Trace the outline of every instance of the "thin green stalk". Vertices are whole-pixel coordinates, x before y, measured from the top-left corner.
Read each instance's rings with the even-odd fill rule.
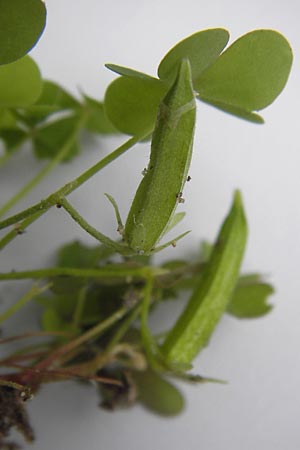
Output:
[[[134,308],[130,314],[125,318],[123,322],[113,336],[109,342],[106,348],[105,352],[108,353],[112,350],[115,346],[123,337],[129,328],[131,324],[135,321],[140,313],[142,305],[141,303],[134,307]]]
[[[154,369],[159,367],[155,357],[154,351],[157,347],[151,334],[149,329],[148,322],[149,309],[150,307],[153,287],[154,283],[152,282],[154,281],[151,275],[149,275],[144,289],[144,297],[142,301],[141,313],[140,317],[141,323],[141,334],[143,343],[148,360],[152,368]]]
[[[30,216],[25,219],[14,228],[5,235],[4,236],[0,241],[0,250],[2,249],[17,236],[25,231],[27,227],[35,221],[41,216],[43,215],[45,211],[43,210],[38,212],[37,212]]]
[[[84,308],[86,302],[87,296],[87,290],[86,286],[80,290],[75,310],[73,315],[72,326],[76,331],[79,326],[80,322]]]
[[[0,222],[0,230],[19,222],[38,212],[44,212],[58,203],[60,197],[63,197],[68,195],[91,178],[94,175],[116,159],[139,142],[145,139],[150,134],[149,130],[147,133],[143,133],[142,135],[133,137],[128,140],[111,153],[105,157],[93,166],[84,172],[72,181],[68,183],[51,194],[47,198],[20,212]]]
[[[5,311],[4,313],[0,314],[0,324],[1,324],[12,316],[17,312],[36,296],[39,295],[47,290],[51,285],[51,283],[48,283],[47,285],[40,287],[35,284],[30,288],[28,292],[23,295],[19,300],[18,302],[17,302]]]
[[[129,278],[130,280],[135,279],[145,279],[145,269],[142,267],[130,267],[126,268],[111,264],[106,266],[95,269],[84,269],[60,267],[27,271],[3,273],[0,273],[0,280],[10,280],[33,279],[38,279],[49,278],[57,276],[70,276],[86,278],[120,278],[125,279]],[[162,273],[159,268],[153,270],[153,275]],[[146,271],[150,271],[148,267]]]
[[[132,254],[132,251],[125,245],[114,241],[103,234],[96,229],[87,222],[73,207],[65,198],[61,198],[59,202],[60,206],[62,206],[78,224],[82,228],[89,234],[103,244],[114,249],[116,251],[120,253],[125,255]]]
[[[7,212],[38,185],[48,174],[52,172],[55,167],[65,158],[74,142],[78,136],[81,129],[82,129],[87,118],[84,114],[79,121],[75,129],[55,157],[51,159],[45,167],[24,186],[0,208],[0,217],[4,215]]]

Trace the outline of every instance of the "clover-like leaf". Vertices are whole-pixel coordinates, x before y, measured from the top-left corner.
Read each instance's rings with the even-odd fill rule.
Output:
[[[164,57],[160,63],[158,69],[158,76],[162,79],[171,84],[175,77],[182,59],[189,59],[192,73],[192,78],[194,82],[198,79],[202,72],[214,62],[228,43],[229,35],[228,31],[220,28],[210,29],[197,32],[181,41],[170,50]]]
[[[46,21],[46,10],[45,3],[41,0],[0,0],[0,40],[1,44],[0,49],[0,64],[7,64],[17,60],[27,54],[36,43],[40,37],[44,29]]]
[[[154,78],[145,79],[143,78],[123,76],[118,78],[111,83],[108,88],[105,95],[105,110],[110,120],[117,129],[125,134],[134,135],[150,132],[154,127],[159,103],[167,90],[167,86],[159,80]]]
[[[289,43],[280,33],[272,30],[256,30],[243,36],[236,41],[211,65],[202,73],[193,86],[198,92],[200,99],[240,116],[239,110],[234,111],[234,107],[248,112],[261,110],[273,102],[283,89],[287,81],[292,63],[292,53]]]
[[[42,79],[37,65],[29,56],[25,56],[17,61],[6,65],[0,66],[0,107],[25,107],[35,102],[41,93],[42,89]]]
[[[272,305],[268,304],[268,297],[274,293],[273,285],[252,279],[247,280],[241,277],[234,291],[230,302],[227,307],[227,312],[232,315],[238,318],[256,318],[264,315],[271,311]]]

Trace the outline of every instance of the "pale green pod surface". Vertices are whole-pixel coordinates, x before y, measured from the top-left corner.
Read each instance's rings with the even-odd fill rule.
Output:
[[[221,228],[215,244],[209,261],[198,285],[195,289],[185,309],[167,336],[161,350],[165,356],[167,361],[171,363],[190,363],[199,352],[207,343],[217,324],[225,311],[237,281],[247,239],[247,226],[240,193],[237,191],[230,211]]]
[[[156,125],[152,139],[150,161],[144,177],[139,186],[129,212],[125,227],[125,239],[134,251],[147,254],[151,252],[164,233],[175,210],[185,183],[191,159],[196,114],[195,101],[191,78],[191,71],[189,61],[185,59],[181,63],[176,80],[162,101],[159,108]]]

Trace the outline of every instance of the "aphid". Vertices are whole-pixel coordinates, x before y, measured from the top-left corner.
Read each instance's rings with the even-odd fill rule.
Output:
[[[247,238],[247,226],[240,193],[236,192],[231,209],[221,228],[217,241],[218,245],[214,246],[210,259],[185,309],[167,336],[161,348],[162,353],[168,363],[189,364],[205,345],[225,310],[230,299],[231,294],[236,284]]]
[[[177,194],[182,191],[186,181],[191,159],[196,114],[195,101],[191,77],[190,62],[186,59],[181,63],[176,80],[160,104],[156,126],[152,138],[150,160],[147,171],[138,188],[126,221],[124,237],[130,248],[137,253],[149,254],[164,234],[179,202],[183,202],[182,197],[178,198]]]
[[[184,193],[180,192],[176,194],[176,197],[178,201],[178,203],[184,203],[185,201],[185,200],[182,196],[184,195],[182,194]]]
[[[25,387],[20,393],[20,398],[21,398],[23,402],[25,402],[32,399],[33,397],[33,395],[30,389],[31,388]]]
[[[188,182],[192,179],[191,176],[188,176],[187,178],[187,182]]]
[[[117,231],[122,237],[124,233],[124,227],[120,226],[118,226]]]
[[[14,228],[17,234],[17,235],[21,235],[25,233],[25,231],[22,227],[20,223],[18,223],[14,225]]]

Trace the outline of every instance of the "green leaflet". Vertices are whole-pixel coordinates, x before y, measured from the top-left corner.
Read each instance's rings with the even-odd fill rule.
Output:
[[[114,72],[120,75],[125,76],[137,78],[140,78],[148,80],[154,79],[150,76],[142,72],[140,72],[130,68],[121,66],[114,64],[105,64],[105,67]]]
[[[232,315],[238,318],[255,318],[263,316],[272,310],[272,305],[268,304],[268,297],[274,293],[273,286],[258,279],[252,279],[248,276],[241,276],[233,293],[232,297],[227,307],[227,312]]]
[[[259,124],[263,124],[264,120],[261,116],[256,113],[242,109],[242,108],[233,105],[229,105],[223,102],[219,101],[214,101],[211,99],[207,100],[203,97],[198,97],[198,99],[219,109],[230,114],[246,120],[253,123]]]
[[[233,43],[218,59],[201,74],[194,86],[198,92],[200,99],[218,106],[222,109],[222,102],[227,109],[234,108],[239,108],[249,112],[263,109],[275,100],[284,87],[288,78],[292,62],[292,53],[289,43],[281,34],[272,30],[257,30],[246,34]]]
[[[46,8],[44,2],[41,0],[0,0],[0,40],[1,44],[0,49],[0,64],[7,64],[17,60],[25,55],[36,44],[44,29],[46,21]]]
[[[221,228],[208,263],[201,278],[192,295],[186,307],[174,326],[168,334],[161,349],[168,363],[190,363],[193,359],[206,344],[220,319],[225,311],[238,277],[247,238],[247,226],[240,193],[236,191],[231,209]]]
[[[189,59],[191,66],[192,78],[194,83],[195,83],[203,71],[213,63],[218,57],[227,44],[229,37],[228,31],[220,28],[204,30],[195,33],[176,44],[164,57],[160,63],[158,69],[158,74],[159,78],[168,82],[169,84],[173,82],[179,67],[181,60],[185,58]]]
[[[17,61],[6,65],[0,66],[0,107],[10,107],[12,108],[25,107],[35,102],[41,93],[42,89],[42,79],[38,68],[36,64],[28,55]]]
[[[140,372],[134,372],[133,375],[138,387],[138,399],[148,409],[157,414],[164,416],[173,416],[179,414],[184,409],[184,399],[182,395],[173,384],[163,378],[157,373],[151,370]]]
[[[157,79],[150,77],[144,77],[122,76],[113,81],[107,88],[105,96],[105,110],[109,119],[118,130],[129,135],[139,135],[149,130],[149,133],[154,127],[158,106],[163,96],[167,90],[167,86]]]
[[[165,231],[165,233],[167,233],[173,229],[178,224],[183,220],[186,214],[185,212],[181,212],[174,214],[170,220],[167,227]]]
[[[187,178],[187,174],[191,159],[196,114],[194,93],[192,88],[190,66],[188,60],[183,60],[178,73],[177,79],[163,100],[159,108],[158,117],[152,140],[150,160],[145,174],[138,188],[126,221],[124,239],[135,252],[147,254],[154,250],[156,244],[164,234],[179,202],[181,201],[182,191]]]

